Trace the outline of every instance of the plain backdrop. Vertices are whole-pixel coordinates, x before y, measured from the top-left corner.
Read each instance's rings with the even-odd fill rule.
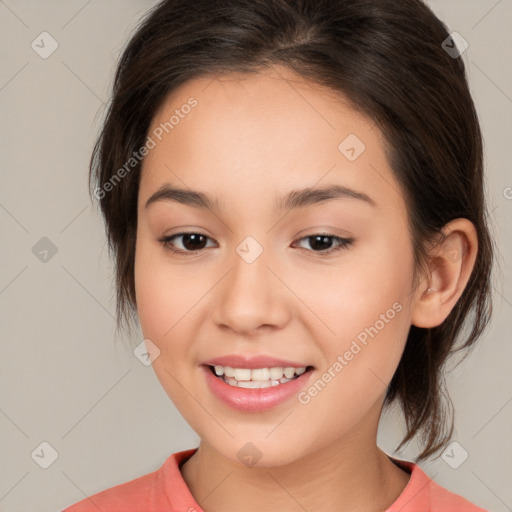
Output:
[[[143,14],[155,4],[148,0],[10,0],[0,3],[0,221],[1,233],[0,288],[1,342],[0,371],[0,510],[4,512],[53,512],[104,489],[156,470],[172,452],[197,446],[199,440],[169,400],[152,371],[134,356],[131,346],[141,339],[114,341],[114,289],[101,218],[89,200],[87,179],[89,158],[108,97],[118,55]],[[512,229],[512,101],[511,50],[512,0],[430,0],[435,13],[470,44],[462,57],[467,65],[471,87],[484,133],[488,200],[502,274],[495,276],[495,314],[491,325],[472,354],[446,378],[456,411],[453,453],[468,458],[455,469],[441,458],[420,465],[438,483],[493,512],[512,511],[512,399],[510,318],[512,314],[512,291],[510,270]],[[393,452],[404,430],[400,416],[392,411],[381,419],[378,443],[388,453],[412,461],[418,450],[414,443],[399,453]],[[45,56],[58,43],[55,52]]]

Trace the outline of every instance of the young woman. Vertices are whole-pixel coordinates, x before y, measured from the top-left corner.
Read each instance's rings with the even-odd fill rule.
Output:
[[[112,101],[91,161],[91,191],[99,199],[116,265],[119,325],[138,319],[150,361],[165,391],[201,440],[198,447],[170,455],[159,470],[85,499],[65,511],[221,512],[308,511],[412,512],[484,510],[430,480],[417,464],[446,448],[454,427],[444,401],[443,368],[450,354],[472,348],[488,324],[491,312],[490,281],[493,253],[484,198],[481,132],[456,44],[443,24],[421,0],[165,0],[147,15],[124,51],[116,73]],[[377,430],[383,407],[400,403],[408,432],[399,447],[420,435],[422,446],[415,463],[390,457],[376,445]]]

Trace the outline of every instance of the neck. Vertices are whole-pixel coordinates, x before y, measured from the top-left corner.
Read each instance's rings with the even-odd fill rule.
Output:
[[[261,512],[267,510],[341,512],[381,512],[394,503],[406,486],[410,475],[395,465],[377,445],[375,436],[370,436],[374,442],[361,443],[361,439],[345,438],[324,446],[288,464],[269,467],[247,467],[224,458],[208,444],[202,441],[197,451],[180,468],[183,478],[195,499],[205,512],[221,512],[227,510],[250,512]]]

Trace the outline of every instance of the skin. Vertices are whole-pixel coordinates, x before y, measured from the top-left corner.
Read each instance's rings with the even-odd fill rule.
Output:
[[[392,504],[406,487],[410,475],[398,468],[376,444],[377,430],[386,389],[400,360],[411,324],[421,327],[439,326],[455,305],[470,276],[478,249],[475,228],[467,219],[456,219],[445,227],[446,241],[432,249],[431,271],[412,289],[414,264],[405,201],[385,156],[383,136],[372,120],[353,110],[341,96],[304,81],[284,68],[274,67],[258,75],[200,78],[185,83],[168,97],[152,121],[149,134],[192,97],[199,102],[146,156],[140,181],[135,271],[137,305],[142,333],[161,350],[152,367],[166,392],[201,440],[198,451],[181,466],[182,474],[194,498],[206,512],[279,510],[286,511],[383,511]],[[314,383],[346,351],[359,333],[371,326],[397,302],[403,307],[308,404],[300,404],[295,397],[269,411],[255,413],[235,411],[218,400],[209,390],[199,365],[207,359],[232,353],[266,354],[315,366],[309,382]],[[292,211],[274,211],[274,201],[294,189],[323,186],[329,184],[345,185],[369,195],[377,207],[355,199],[335,199]],[[218,200],[218,208],[211,212],[168,200],[145,205],[148,198],[164,183],[204,192]],[[202,233],[208,237],[196,254],[174,255],[158,239],[183,231]],[[352,245],[325,257],[309,237],[320,232],[355,239]],[[355,134],[367,147],[356,160],[350,162],[337,146],[350,134]],[[264,251],[249,265],[235,250],[248,235],[255,238]],[[236,453],[249,441],[261,451],[261,457],[252,468],[243,464]],[[182,251],[195,247],[182,236],[170,243]],[[329,239],[325,250],[338,245],[335,239]]]

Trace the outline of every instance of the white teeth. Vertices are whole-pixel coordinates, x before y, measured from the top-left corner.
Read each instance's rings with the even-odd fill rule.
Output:
[[[290,381],[292,379],[283,378],[279,380],[255,381],[251,381],[245,382],[243,381],[239,382],[235,379],[229,378],[227,382],[230,385],[236,387],[248,388],[252,389],[263,388],[274,386]]]
[[[224,373],[226,376],[227,377],[234,377],[234,369],[230,367],[226,366],[225,368],[224,366]]]
[[[284,369],[284,373],[285,377],[290,379],[294,376],[295,372],[295,368],[288,367]]]
[[[250,371],[251,375],[251,380],[256,381],[265,381],[269,380],[270,376],[270,372],[269,368],[261,368],[259,369],[253,369]],[[235,373],[235,377],[238,381],[239,380],[237,376]]]
[[[284,368],[282,367],[274,367],[269,369],[270,377],[270,379],[275,380],[277,380],[283,377],[284,372]]]
[[[306,367],[301,367],[297,368],[291,367],[254,368],[256,369],[224,367],[220,365],[215,365],[214,370],[216,375],[223,378],[225,382],[239,387],[254,388],[267,387],[281,383],[287,382],[293,378],[302,374],[306,371]]]
[[[232,377],[233,377],[238,381],[250,381],[251,379],[251,369],[231,369],[233,374]]]

